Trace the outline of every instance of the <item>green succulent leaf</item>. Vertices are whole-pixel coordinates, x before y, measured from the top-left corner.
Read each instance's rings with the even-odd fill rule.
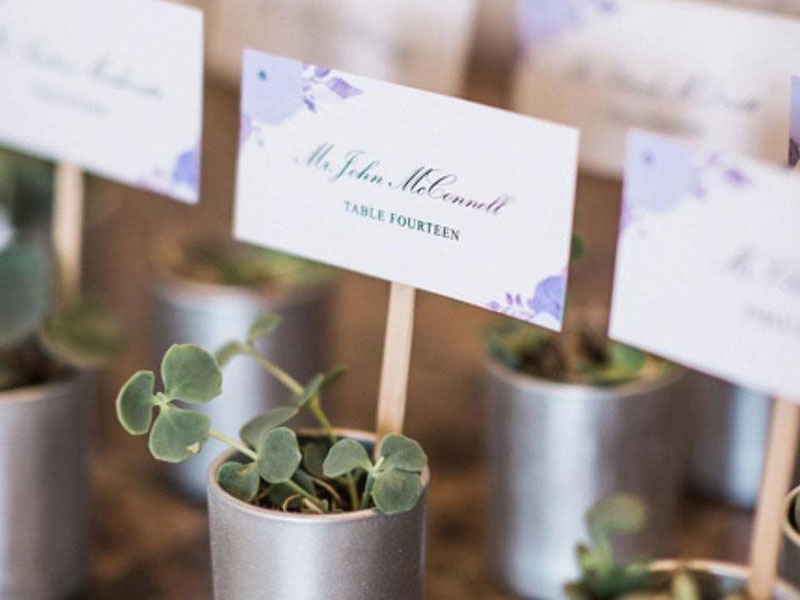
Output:
[[[247,340],[248,344],[252,344],[256,341],[261,339],[269,335],[275,331],[281,323],[282,319],[280,316],[274,313],[264,313],[252,324],[248,333]]]
[[[290,429],[283,427],[279,427],[268,432],[260,438],[257,448],[258,458],[256,462],[259,473],[263,479],[272,484],[277,484],[289,481],[295,473],[301,462],[302,458],[295,433]]]
[[[390,434],[383,439],[380,445],[380,456],[384,457],[383,467],[386,469],[399,469],[404,471],[417,472],[421,472],[427,464],[427,456],[419,443],[414,440],[400,434]]]
[[[47,306],[48,284],[48,261],[45,253],[39,248],[32,244],[17,242],[0,250],[0,326],[0,346],[9,346],[33,334],[44,316]]]
[[[278,507],[283,507],[287,500],[293,498],[286,507],[294,510],[298,510],[302,504],[302,497],[294,490],[285,484],[276,484],[269,487],[268,498],[272,505]]]
[[[119,320],[101,304],[92,300],[83,300],[54,315],[45,321],[39,332],[40,339],[49,352],[65,363],[84,369],[97,369],[105,366],[121,352],[126,342],[122,326]]]
[[[332,446],[323,464],[323,473],[328,478],[335,478],[340,477],[357,469],[362,469],[369,472],[372,468],[372,464],[368,455],[363,445],[355,440],[346,438],[340,440]]]
[[[262,435],[284,424],[296,416],[300,410],[294,406],[285,406],[276,408],[266,413],[256,417],[241,428],[240,433],[241,439],[252,448],[256,448]]]
[[[328,446],[320,442],[309,442],[302,447],[303,457],[303,466],[310,474],[318,478],[323,479],[326,477],[324,473],[323,467],[328,451]]]
[[[612,363],[618,366],[632,374],[638,373],[645,365],[647,361],[647,356],[644,352],[623,344],[616,343],[612,343],[610,352]]]
[[[259,490],[260,480],[259,476],[255,463],[250,463],[246,465],[233,461],[222,464],[217,473],[217,481],[223,490],[236,498],[245,502],[251,502],[256,496]]]
[[[152,420],[153,408],[156,404],[154,393],[155,375],[150,371],[138,371],[122,387],[116,399],[116,410],[118,419],[122,426],[130,435],[144,435],[149,431]]]
[[[622,494],[603,499],[596,503],[587,514],[587,522],[592,539],[596,541],[603,541],[614,535],[635,533],[641,529],[646,519],[646,510],[642,501],[633,496]]]
[[[244,345],[237,341],[233,341],[226,344],[215,353],[215,357],[220,368],[225,368],[230,363],[233,358],[246,352]]]
[[[176,399],[195,404],[205,404],[221,394],[222,374],[215,357],[199,346],[191,344],[172,345],[163,358],[161,369],[165,390],[169,398]]]
[[[318,394],[325,380],[325,374],[321,373],[314,376],[303,389],[303,392],[296,397],[296,404],[300,407],[304,406],[314,397]]]
[[[383,513],[389,515],[410,511],[416,506],[423,492],[423,486],[421,474],[397,470],[382,471],[376,478],[372,494],[373,499],[378,510]]]
[[[209,437],[210,421],[205,414],[195,411],[186,410],[169,405],[161,405],[159,415],[156,419],[150,432],[149,445],[151,453],[157,460],[172,463],[180,463],[194,456],[200,452]]]

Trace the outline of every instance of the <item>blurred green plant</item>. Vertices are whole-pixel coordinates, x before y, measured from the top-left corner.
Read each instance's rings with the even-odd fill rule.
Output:
[[[123,385],[116,399],[117,418],[130,435],[149,435],[149,450],[156,460],[178,464],[198,454],[210,437],[222,441],[238,452],[237,458],[222,465],[216,475],[220,486],[232,496],[255,505],[279,510],[322,514],[375,508],[385,514],[403,513],[414,508],[423,492],[422,474],[428,459],[418,442],[402,435],[392,434],[382,439],[374,462],[362,441],[338,436],[322,408],[321,393],[343,375],[343,368],[319,374],[303,385],[259,351],[255,343],[279,327],[280,317],[266,313],[252,325],[245,340],[229,342],[214,355],[196,345],[174,345],[166,352],[161,365],[162,392],[155,389],[155,374],[150,371],[138,371]],[[221,393],[224,367],[240,355],[253,360],[288,389],[292,402],[256,417],[241,428],[238,440],[212,429],[209,417],[202,412],[185,408],[178,404],[205,405]],[[309,412],[319,424],[322,434],[317,436],[299,436],[285,425],[303,410]]]
[[[66,367],[95,368],[103,365],[120,350],[123,344],[122,330],[118,322],[96,302],[81,301],[50,315],[51,279],[52,264],[44,242],[51,202],[53,183],[52,167],[47,163],[0,150],[0,390],[38,383],[56,376]]]
[[[672,573],[664,573],[651,570],[649,561],[642,559],[623,561],[616,558],[613,547],[613,539],[620,535],[630,535],[640,531],[646,522],[646,510],[641,500],[633,496],[622,494],[599,500],[587,513],[586,521],[591,541],[591,545],[577,545],[577,559],[581,574],[579,579],[565,585],[565,595],[572,600],[704,600],[746,600],[742,592],[722,589],[715,578],[702,579],[700,574],[693,573],[687,568],[680,568]]]

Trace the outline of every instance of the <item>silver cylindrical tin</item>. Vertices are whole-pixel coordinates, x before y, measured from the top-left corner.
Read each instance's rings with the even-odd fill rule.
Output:
[[[235,452],[226,452],[213,463],[208,473],[208,495],[214,590],[215,600],[420,600],[423,596],[426,526],[429,475],[425,472],[426,489],[417,506],[409,512],[390,516],[380,514],[376,509],[325,515],[294,514],[260,508],[233,498],[218,486],[215,475],[220,465],[235,456]],[[341,435],[363,440],[375,440],[372,435],[360,432],[340,431]]]
[[[783,530],[784,535],[783,540],[783,548],[781,566],[781,574],[788,581],[794,585],[800,587],[800,523],[795,522],[793,515],[793,508],[798,498],[800,498],[800,486],[791,492],[787,498],[785,509],[785,520]]]
[[[745,566],[706,560],[693,560],[687,561],[667,560],[653,562],[650,566],[651,571],[659,573],[673,573],[683,569],[687,570],[694,575],[702,590],[705,586],[710,585],[718,590],[723,590],[727,593],[738,593],[745,594],[749,577],[749,569]],[[772,600],[800,600],[800,592],[788,582],[778,580],[771,596]]]
[[[70,596],[82,588],[89,572],[89,509],[90,399],[85,376],[72,374],[53,382],[0,393],[0,536],[0,597],[4,600],[48,600]]]
[[[282,323],[276,331],[256,344],[263,352],[300,381],[305,381],[325,367],[325,349],[329,332],[328,312],[334,286],[328,278],[316,285],[283,288],[264,292],[230,286],[202,283],[163,274],[152,288],[154,306],[153,363],[157,364],[169,346],[175,343],[195,343],[213,352],[229,341],[243,339],[254,320],[265,311],[277,312],[282,318]],[[205,412],[211,417],[213,428],[237,438],[240,427],[253,417],[288,401],[288,391],[249,357],[236,357],[225,369],[222,394],[207,405],[191,407]],[[185,494],[199,501],[206,498],[206,476],[210,463],[226,447],[219,442],[211,439],[195,459],[167,467],[167,474]]]
[[[517,373],[491,360],[486,367],[486,410],[489,488],[492,505],[490,513],[490,558],[494,575],[504,587],[525,598],[561,598],[563,583],[578,576],[574,547],[589,536],[583,518],[593,503],[611,494],[624,492],[639,495],[649,507],[648,527],[642,533],[622,541],[618,549],[623,555],[668,556],[672,553],[675,517],[683,480],[685,452],[679,442],[681,410],[677,395],[684,372],[677,368],[661,378],[609,388],[554,382]]]
[[[686,409],[692,420],[690,451],[687,469],[687,483],[692,493],[707,499],[745,508],[754,508],[759,494],[771,414],[771,400],[767,395],[736,386],[705,375],[692,373],[687,379]]]

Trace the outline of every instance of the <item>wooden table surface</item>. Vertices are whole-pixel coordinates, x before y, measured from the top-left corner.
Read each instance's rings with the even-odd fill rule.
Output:
[[[94,493],[94,552],[91,587],[86,599],[211,599],[209,545],[204,507],[185,502],[161,478],[161,468],[149,458],[144,440],[127,438],[114,420],[113,401],[118,386],[133,370],[149,367],[147,353],[149,314],[147,295],[149,254],[157,236],[185,227],[229,232],[238,118],[235,92],[211,86],[207,89],[202,202],[193,208],[94,178],[89,182],[89,219],[86,246],[88,288],[107,299],[124,316],[130,330],[130,349],[123,359],[99,380],[95,430]],[[406,432],[420,440],[429,454],[433,473],[426,586],[428,599],[509,599],[492,584],[486,570],[486,513],[492,509],[486,488],[481,428],[482,414],[480,379],[482,356],[479,333],[491,316],[478,309],[423,293],[418,302]],[[351,371],[329,403],[338,425],[368,428],[373,426],[388,288],[386,283],[350,274],[343,277],[338,294],[330,364],[346,363]],[[579,181],[577,222],[590,254],[571,274],[571,294],[581,303],[590,297],[597,304],[608,303],[619,205],[619,184],[583,175]],[[713,507],[687,501],[680,523],[680,556],[744,561],[752,516],[748,512]],[[481,102],[504,106],[509,79],[502,69],[472,70],[468,96]]]

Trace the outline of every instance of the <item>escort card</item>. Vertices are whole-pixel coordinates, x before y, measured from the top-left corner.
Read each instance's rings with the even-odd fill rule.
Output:
[[[619,0],[555,2],[548,0],[520,0],[522,38],[526,49],[517,74],[514,105],[517,110],[579,127],[582,132],[581,164],[588,169],[615,177],[622,172],[626,135],[630,128],[641,128],[743,152],[771,161],[783,161],[787,126],[789,81],[800,65],[800,20],[685,0]]]
[[[202,13],[195,9],[154,0],[0,0],[0,77],[4,83],[0,101],[0,142],[43,157],[76,165],[102,176],[167,195],[186,202],[196,202],[198,196],[202,108],[203,40]]]
[[[235,224],[236,238],[455,298],[553,329],[561,328],[570,247],[578,146],[577,130],[476,104],[335,71],[255,51],[246,51],[243,64],[242,117]]]
[[[242,52],[245,47],[316,61],[381,79],[447,94],[457,94],[460,90],[468,61],[478,0],[386,0],[379,2],[370,0],[209,0],[208,64],[213,74],[238,86],[240,77]]]
[[[791,94],[790,138],[789,143],[789,163],[790,167],[795,168],[800,164],[800,77],[795,77],[792,79]]]
[[[623,204],[610,329],[611,337],[733,382],[778,395],[800,398],[800,237],[796,234],[800,220],[800,175],[730,153],[686,146],[656,135],[633,132],[627,148]]]

